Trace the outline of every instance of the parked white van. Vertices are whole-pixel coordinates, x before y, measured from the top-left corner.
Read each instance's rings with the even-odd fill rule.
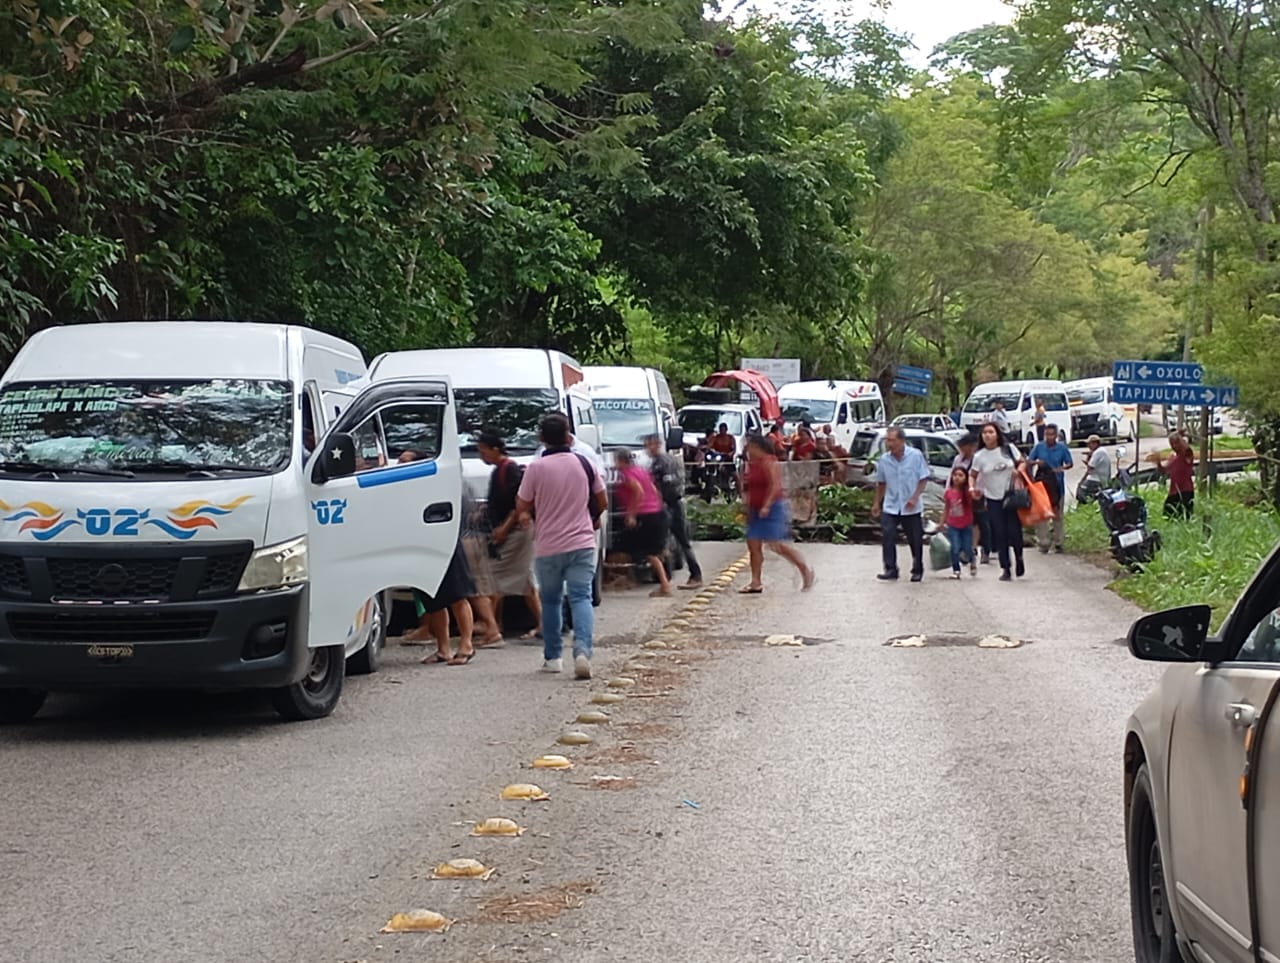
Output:
[[[807,381],[788,384],[778,389],[778,398],[784,420],[793,427],[806,420],[819,433],[824,425],[830,425],[837,442],[847,450],[851,447],[855,434],[861,426],[884,423],[885,412],[882,394],[879,385],[873,382],[855,381]]]
[[[673,429],[678,429],[673,396],[665,376],[655,368],[618,366],[588,366],[583,369],[595,412],[602,450],[609,451],[624,448],[635,450],[638,456],[643,455],[643,443],[647,436],[656,434],[663,438],[669,451],[682,447],[683,433],[673,434]]]
[[[328,715],[340,698],[346,662],[356,671],[373,671],[385,624],[381,593],[397,585],[435,592],[454,552],[460,515],[461,476],[450,387],[443,377],[388,382],[352,392],[366,365],[355,346],[318,332],[286,325],[191,321],[84,324],[42,330],[21,349],[0,381],[0,721],[21,721],[38,712],[48,690],[122,687],[267,688],[279,713],[298,720]]]
[[[1072,436],[1077,439],[1087,438],[1090,434],[1097,434],[1102,440],[1134,439],[1138,418],[1138,405],[1121,405],[1114,400],[1113,379],[1108,376],[1064,382],[1064,387],[1069,401],[1072,423]]]
[[[1043,403],[1045,411],[1045,424],[1057,424],[1064,442],[1069,443],[1071,438],[1071,415],[1065,389],[1061,381],[1044,379],[985,383],[974,387],[962,410],[962,428],[976,431],[988,420],[998,401],[1002,401],[1011,440],[1025,446],[1033,445],[1037,440],[1035,417],[1038,404]]]
[[[481,506],[487,499],[489,479],[492,469],[481,461],[475,444],[481,429],[492,429],[504,438],[509,454],[519,463],[527,464],[540,452],[539,423],[545,414],[559,410],[569,417],[573,434],[602,477],[606,476],[594,406],[586,384],[584,368],[572,357],[559,351],[529,348],[465,348],[411,350],[385,353],[375,358],[368,368],[371,382],[422,376],[438,371],[448,372],[452,384],[462,462],[462,477],[467,496]],[[598,604],[607,534],[607,516],[597,537],[600,551],[595,599]]]

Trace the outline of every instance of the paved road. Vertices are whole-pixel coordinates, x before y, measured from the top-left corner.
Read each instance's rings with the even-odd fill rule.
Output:
[[[59,700],[36,725],[0,733],[6,785],[0,817],[0,958],[16,961],[653,961],[1095,961],[1128,960],[1118,750],[1124,717],[1156,676],[1116,644],[1135,612],[1103,589],[1104,575],[1074,558],[1030,556],[1026,581],[999,585],[988,567],[974,581],[876,584],[877,550],[862,546],[805,546],[821,575],[814,593],[800,597],[794,578],[772,559],[764,596],[721,595],[686,625],[662,630],[675,649],[640,650],[679,603],[651,602],[638,592],[608,597],[599,667],[624,670],[638,682],[587,746],[561,750],[578,764],[565,773],[526,770],[605,683],[575,684],[530,673],[537,651],[514,644],[461,668],[416,666],[418,650],[392,649],[384,672],[352,684],[334,718],[309,725],[276,724],[255,698]],[[378,935],[393,911],[430,907],[460,921],[445,935]],[[432,865],[470,855],[498,869],[489,881],[428,881]],[[469,839],[469,820],[510,815],[529,829],[521,839]],[[553,796],[542,804],[499,802],[502,785],[534,780]],[[973,642],[992,631],[1027,643],[1015,649],[978,648]],[[707,546],[704,554],[719,568],[740,553],[741,546]],[[775,632],[825,641],[798,647],[763,644]],[[909,647],[885,646],[890,637],[960,634]]]

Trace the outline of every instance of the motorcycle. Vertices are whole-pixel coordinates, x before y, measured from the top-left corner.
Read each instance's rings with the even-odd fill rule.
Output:
[[[1135,492],[1130,492],[1131,478],[1130,471],[1121,464],[1126,451],[1122,446],[1117,452],[1118,470],[1116,478],[1117,487],[1097,491],[1096,498],[1103,521],[1110,534],[1112,556],[1121,564],[1133,570],[1140,570],[1143,565],[1152,561],[1161,544],[1161,537],[1158,531],[1147,529],[1148,514],[1145,500]]]
[[[709,451],[705,454],[702,476],[702,485],[701,496],[709,505],[718,495],[723,495],[726,500],[732,500],[736,497],[738,482],[736,461],[734,455]]]

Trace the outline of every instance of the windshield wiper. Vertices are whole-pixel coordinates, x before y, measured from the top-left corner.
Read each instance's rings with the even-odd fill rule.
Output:
[[[210,475],[222,472],[236,472],[260,474],[266,474],[273,470],[269,467],[222,462],[207,463],[171,460],[147,462],[128,463],[132,472],[151,472],[184,471],[189,474],[205,474]]]
[[[97,468],[85,466],[57,466],[27,461],[14,461],[0,462],[0,472],[14,472],[28,474],[46,474],[56,478],[61,474],[71,474],[88,475],[102,477],[122,477],[129,478],[134,477],[134,472],[127,470],[117,469]]]

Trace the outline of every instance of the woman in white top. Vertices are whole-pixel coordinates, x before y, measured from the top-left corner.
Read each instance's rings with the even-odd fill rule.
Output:
[[[1012,548],[1017,577],[1025,575],[1022,525],[1015,508],[1006,505],[1005,500],[1012,487],[1015,471],[1024,459],[995,423],[982,425],[980,446],[972,458],[971,481],[972,488],[985,499],[990,523],[993,546],[997,553],[1002,572],[999,580],[1008,581],[1012,578],[1010,552]]]

